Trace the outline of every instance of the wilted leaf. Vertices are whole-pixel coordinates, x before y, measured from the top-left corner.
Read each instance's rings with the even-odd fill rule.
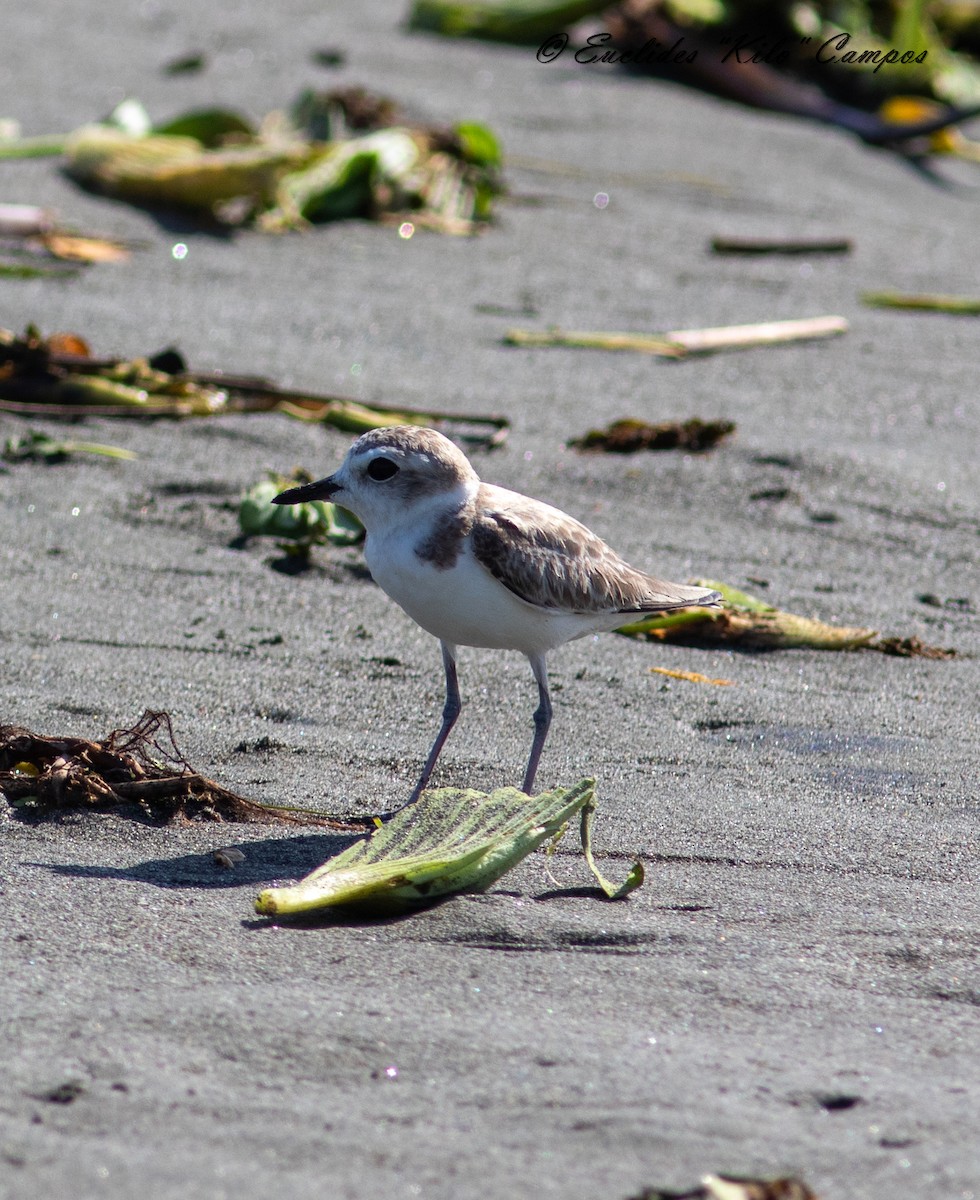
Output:
[[[268,203],[281,176],[310,158],[309,148],[301,144],[243,145],[208,149],[191,136],[156,133],[138,137],[98,125],[86,126],[69,137],[66,147],[67,171],[83,184],[122,198],[160,205],[173,205],[212,212],[220,205],[243,196],[258,206]]]
[[[583,827],[588,861],[609,896],[617,898],[642,883],[642,869],[637,865],[621,889],[601,879],[592,862],[588,834],[594,797],[594,781],[586,779],[570,789],[557,789],[531,798],[514,788],[502,788],[488,794],[466,789],[438,789],[424,792],[418,801],[402,809],[366,839],[359,841],[294,885],[263,890],[256,901],[256,910],[265,915],[294,914],[327,907],[359,905],[379,912],[395,911],[456,892],[483,890],[562,829],[573,815],[589,811]]]
[[[763,601],[720,583],[700,580],[698,586],[707,586],[722,593],[723,605],[717,610],[689,608],[643,618],[616,631],[633,636],[644,636],[650,639],[690,642],[732,642],[760,648],[780,648],[803,647],[832,650],[850,650],[869,645],[877,635],[873,629],[836,626],[781,611]]]
[[[286,175],[277,186],[275,207],[263,217],[263,226],[271,228],[306,221],[325,221],[369,214],[375,187],[383,180],[390,185],[407,186],[407,175],[419,161],[420,147],[407,131],[394,128],[377,131],[345,142],[336,143],[300,170]]]
[[[291,552],[305,555],[313,545],[329,542],[341,545],[351,545],[363,539],[365,530],[353,515],[328,501],[318,500],[292,505],[281,506],[273,504],[273,499],[284,490],[299,483],[311,481],[312,476],[299,472],[288,478],[270,472],[270,477],[249,489],[239,506],[239,523],[244,536],[262,535],[279,537],[287,541]]]
[[[954,657],[955,651],[926,646],[917,639],[882,638],[871,628],[838,626],[783,611],[756,597],[717,581],[696,580],[698,586],[709,587],[721,593],[724,602],[719,609],[686,608],[649,616],[624,626],[615,631],[624,635],[691,645],[733,643],[761,649],[800,648],[845,651],[865,649],[891,654],[942,659]]]

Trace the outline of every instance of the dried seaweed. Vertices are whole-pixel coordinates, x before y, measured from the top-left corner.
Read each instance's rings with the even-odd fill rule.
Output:
[[[946,660],[955,657],[957,652],[953,649],[931,646],[922,642],[917,636],[903,638],[897,637],[888,637],[878,638],[871,644],[870,648],[878,650],[885,654],[900,657],[915,657],[936,660]]]
[[[148,709],[132,727],[115,730],[99,742],[72,736],[47,737],[15,725],[0,725],[0,791],[18,815],[30,818],[46,817],[72,810],[96,810],[136,816],[150,822],[199,821],[257,823],[281,821],[293,824],[339,826],[334,819],[299,809],[270,807],[241,797],[193,770],[176,745],[170,715]]]
[[[603,430],[591,430],[580,438],[571,440],[568,445],[581,451],[629,454],[641,450],[662,450],[681,449],[693,452],[701,452],[711,449],[721,440],[735,431],[735,423],[728,421],[703,421],[699,418],[651,424],[638,419],[626,418],[615,421]]]

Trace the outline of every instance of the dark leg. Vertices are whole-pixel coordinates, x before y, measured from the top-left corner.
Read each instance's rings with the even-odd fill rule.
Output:
[[[535,731],[531,751],[524,778],[522,790],[530,796],[544,743],[551,723],[552,709],[547,683],[545,655],[528,656],[538,686],[539,694],[539,705],[533,716]]]
[[[418,799],[428,782],[447,738],[457,719],[462,707],[458,685],[455,656],[457,647],[441,641],[442,654],[446,678],[446,699],[443,711],[441,728],[431,748],[421,776],[408,802],[413,803]]]

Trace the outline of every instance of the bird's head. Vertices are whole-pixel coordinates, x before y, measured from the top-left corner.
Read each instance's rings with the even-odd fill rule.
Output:
[[[397,426],[372,430],[362,435],[353,443],[339,469],[324,479],[287,490],[273,499],[275,504],[294,504],[314,500],[330,500],[354,513],[369,532],[404,522],[432,503],[458,497],[461,504],[478,485],[479,479],[465,455],[446,437],[434,430],[412,426]]]

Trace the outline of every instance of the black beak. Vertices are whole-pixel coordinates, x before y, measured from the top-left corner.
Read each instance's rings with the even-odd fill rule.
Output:
[[[342,487],[332,476],[321,480],[289,489],[273,498],[272,503],[279,505],[291,505],[316,500],[330,500]]]

